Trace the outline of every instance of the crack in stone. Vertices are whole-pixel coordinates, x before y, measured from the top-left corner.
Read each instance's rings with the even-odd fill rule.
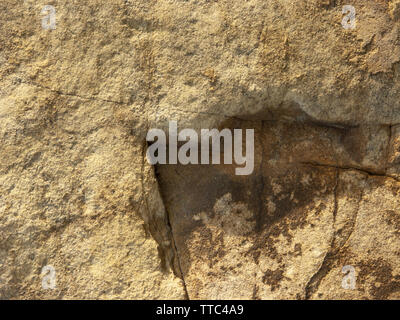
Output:
[[[334,168],[347,171],[348,170],[353,170],[361,172],[366,174],[369,176],[376,176],[388,178],[392,179],[400,183],[400,179],[390,175],[385,174],[387,173],[376,171],[372,171],[364,168],[358,167],[346,166],[342,166],[326,164],[322,164],[314,162],[299,162],[300,164],[317,167],[323,167]]]
[[[317,271],[310,279],[306,285],[305,288],[305,299],[308,300],[310,299],[312,295],[318,288],[323,278],[325,277],[329,270],[331,265],[332,252],[331,251],[334,244],[334,240],[335,236],[333,235],[330,246],[331,246],[331,249],[327,251],[319,269]]]
[[[184,275],[182,269],[179,255],[172,227],[170,221],[169,213],[167,209],[164,204],[164,206],[166,211],[167,223],[167,224],[169,228],[172,240],[173,250],[176,256],[178,269],[179,269],[180,278],[182,281],[185,293],[185,296],[187,300],[191,300],[190,299]]]
[[[386,162],[385,169],[385,173],[386,175],[389,168],[389,158],[391,150],[390,151],[391,147],[392,133],[393,125],[391,125],[389,126],[388,141],[386,153]]]
[[[357,208],[354,219],[353,218],[353,223],[349,230],[351,230],[348,236],[344,242],[341,246],[340,249],[346,246],[347,243],[354,231],[356,224],[359,212],[360,206],[360,204],[362,200],[364,195],[365,186],[365,184],[361,190],[360,196],[358,202]],[[368,175],[363,182],[364,184],[368,178]]]
[[[337,235],[335,228],[336,217],[338,209],[338,196],[337,192],[339,181],[339,175],[341,168],[336,168],[336,184],[334,190],[334,200],[335,204],[333,214],[334,217],[333,226],[334,229],[333,234],[331,241],[330,248],[327,252],[318,271],[311,277],[307,284],[305,288],[305,297],[308,301],[312,296],[318,289],[321,282],[329,272],[331,270],[335,260],[334,260],[346,245],[354,231],[356,224],[361,202],[364,194],[365,184],[361,191],[360,196],[357,203],[357,209],[355,212],[352,225],[350,226],[350,230],[349,234],[343,244],[339,245],[336,243]],[[367,175],[363,181],[364,184],[367,178],[368,180],[369,173],[365,172]]]
[[[21,81],[21,83],[22,83],[36,87],[42,89],[50,91],[59,95],[65,96],[69,96],[78,98],[84,100],[98,101],[101,102],[112,103],[120,105],[129,105],[129,104],[119,101],[110,100],[106,99],[98,98],[90,96],[84,97],[86,96],[81,96],[74,93],[63,92],[59,90],[53,89],[52,88],[37,84],[38,83],[27,82]]]
[[[170,267],[175,275],[181,279],[185,294],[185,298],[189,300],[189,296],[181,265],[179,254],[177,248],[175,239],[170,221],[169,213],[163,199],[161,191],[158,193],[163,204],[165,215],[164,214],[165,220],[154,221],[150,208],[147,197],[145,197],[145,167],[147,142],[145,139],[142,145],[142,158],[141,175],[142,197],[141,201],[148,215],[143,217],[142,218],[152,237],[156,242],[158,246],[158,250],[160,255],[161,263],[164,268]],[[162,232],[157,226],[158,222],[165,225],[160,228],[165,228],[165,232],[170,239],[167,246],[162,240],[164,238]],[[160,188],[160,186],[157,175],[154,173],[155,182],[158,188]],[[150,225],[154,223],[154,228]],[[153,234],[158,232],[160,235]],[[174,262],[176,256],[176,265]],[[152,167],[153,171],[154,167]]]
[[[47,90],[62,96],[68,96],[78,98],[78,99],[94,101],[110,103],[121,105],[129,106],[130,104],[120,101],[111,100],[93,97],[91,96],[84,96],[78,95],[74,93],[65,92],[31,82],[20,81],[21,83],[29,85],[45,90]],[[242,121],[249,121],[251,122],[255,120],[252,120],[238,117],[238,116],[224,114],[222,113],[218,113],[202,111],[197,111],[185,110],[177,108],[169,108],[168,111],[174,111],[183,113],[187,114],[202,115],[207,115],[234,119]],[[148,116],[147,112],[144,118],[148,120]],[[151,99],[148,97],[146,97],[146,100]],[[138,118],[142,117],[140,114]]]
[[[64,96],[68,96],[78,98],[84,100],[96,101],[101,102],[111,103],[115,104],[120,105],[130,106],[131,104],[125,102],[106,99],[98,98],[91,96],[83,96],[73,93],[65,92],[41,85],[33,82],[28,82],[22,81],[19,83],[22,83],[36,87],[44,90],[48,90],[54,93]],[[242,121],[254,122],[254,119],[249,119],[241,117],[237,115],[232,115],[221,113],[202,111],[185,110],[177,108],[168,108],[168,111],[174,111],[183,113],[187,114],[202,115],[208,115],[212,116],[223,117],[237,120]],[[267,122],[274,122],[272,123],[281,122],[300,122],[302,123],[307,121],[300,121],[296,119],[290,120],[278,119],[263,119],[260,121]],[[341,125],[336,125],[333,123],[323,123],[319,121],[308,121],[316,124],[323,127],[342,128],[344,127]],[[400,123],[377,123],[379,124],[390,127],[390,130],[394,126],[400,125]],[[352,127],[358,127],[363,125],[360,122],[358,125]],[[150,97],[146,97],[146,100],[150,100]],[[142,115],[138,115],[138,119],[142,117]],[[364,125],[368,125],[367,121]],[[146,113],[145,119],[148,115]],[[152,88],[148,88],[149,90]],[[390,143],[390,136],[389,141]]]
[[[323,260],[319,268],[316,273],[312,276],[308,282],[305,287],[305,299],[309,300],[312,295],[318,288],[323,278],[325,277],[329,270],[331,265],[331,258],[334,254],[335,237],[336,239],[335,225],[338,208],[338,197],[339,173],[340,169],[336,168],[335,173],[335,184],[333,192],[334,198],[333,221],[333,232],[331,241],[330,248],[325,255]]]
[[[166,225],[171,241],[171,247],[173,254],[171,258],[170,266],[174,272],[175,275],[179,277],[182,281],[185,293],[185,297],[187,300],[191,300],[190,299],[187,287],[185,280],[185,277],[182,269],[181,264],[179,253],[177,247],[175,238],[170,218],[170,214],[168,210],[164,200],[162,194],[159,189],[159,194],[164,207],[166,221]],[[157,176],[155,173],[156,184],[157,182],[157,186],[160,190],[160,184]],[[175,256],[176,258],[176,264],[175,261]]]
[[[321,282],[330,271],[337,255],[347,243],[354,231],[364,191],[364,188],[361,192],[354,218],[350,228],[350,233],[342,245],[338,246],[337,242],[337,235],[334,228],[329,249],[325,255],[323,260],[318,270],[310,279],[305,287],[305,298],[309,300],[318,289]],[[386,161],[385,169],[381,171],[374,171],[359,167],[344,166],[323,164],[312,162],[300,162],[304,165],[336,168],[334,192],[333,227],[335,228],[336,219],[338,210],[338,194],[339,176],[340,170],[354,170],[362,172],[370,176],[379,176],[393,179],[398,182],[400,181],[394,177],[387,174],[392,134],[393,123],[389,128]],[[160,192],[161,201],[163,202],[165,211],[165,226],[169,235],[171,242],[169,246],[173,253],[170,266],[174,272],[182,281],[186,298],[190,299],[182,268],[179,254],[171,222],[169,213]],[[146,150],[147,143],[145,139],[142,148],[141,178],[142,192],[142,203],[147,211],[148,217],[142,217],[149,230],[153,229],[149,225],[153,223],[157,224],[157,221],[150,221],[151,217],[151,213],[148,200],[145,196],[145,172]],[[130,105],[120,101],[97,98],[90,96],[83,96],[72,93],[68,93],[57,90],[34,83],[22,82],[22,83],[50,91],[59,95],[74,97],[84,100],[96,101],[121,105]],[[170,108],[169,111],[175,111],[187,114],[204,115],[223,117],[245,121],[255,121],[225,114],[201,111],[184,110],[177,108]],[[262,196],[265,182],[262,173],[259,182],[260,196],[259,211],[257,215],[257,220],[261,220],[261,215],[264,209]],[[157,236],[153,235],[153,239],[157,242],[159,251],[163,251],[167,250],[165,244],[161,243]],[[147,122],[147,131],[149,128],[149,119],[148,108],[144,116]],[[155,173],[155,178],[158,188],[160,187],[157,175]],[[260,163],[260,168],[261,172],[263,167],[263,156]],[[261,120],[261,131],[263,131],[264,125],[264,120]],[[163,252],[162,255],[168,258],[168,253]],[[261,224],[257,226],[261,229]],[[173,262],[176,257],[176,263]],[[148,100],[151,99],[149,94]]]
[[[339,173],[340,173],[338,168],[336,168],[335,176],[335,180],[334,193],[334,205],[333,218],[333,222],[335,225],[337,215],[338,207],[338,201],[337,196],[339,181]]]

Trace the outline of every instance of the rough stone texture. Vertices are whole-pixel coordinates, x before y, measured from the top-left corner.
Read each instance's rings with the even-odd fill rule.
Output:
[[[399,0],[355,0],[350,3],[337,0],[262,1],[196,0],[26,1],[4,0],[0,1],[0,195],[0,299],[60,298],[137,299],[231,298],[262,299],[396,299],[400,298],[400,43]],[[180,128],[255,128],[256,145],[254,174],[244,177],[234,176],[234,166],[149,166],[145,160],[146,132],[151,127],[166,128],[169,120],[177,120]],[[42,30],[41,10],[46,3],[57,7],[57,30]],[[56,267],[57,290],[42,290],[40,269],[47,264]],[[356,30],[342,29],[342,6],[349,3],[356,8]],[[355,291],[341,288],[344,265],[352,265],[358,274]]]
[[[254,176],[239,178],[233,175],[233,169],[226,166],[159,166],[158,171],[161,190],[169,213],[189,297],[196,298],[292,299],[326,299],[398,298],[400,289],[399,250],[399,182],[393,178],[385,175],[385,162],[379,156],[386,158],[389,132],[381,128],[343,129],[319,126],[312,124],[263,121],[246,125],[257,129],[256,159],[260,159]],[[342,267],[352,265],[359,275],[356,290],[346,290],[342,288]],[[232,127],[240,126],[237,122]]]

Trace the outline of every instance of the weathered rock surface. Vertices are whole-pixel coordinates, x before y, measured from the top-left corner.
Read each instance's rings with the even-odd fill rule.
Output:
[[[287,299],[324,298],[332,299],[345,298],[399,298],[399,182],[395,179],[384,174],[389,132],[380,128],[344,129],[324,127],[308,124],[263,121],[246,125],[257,128],[256,157],[259,161],[254,176],[237,178],[230,167],[181,166],[158,166],[158,171],[161,190],[169,213],[189,297],[199,298]],[[352,265],[359,274],[356,291],[342,288],[342,267]],[[374,133],[373,137],[365,142],[365,132]]]
[[[356,9],[356,29],[347,31],[341,26],[343,5],[349,4],[339,0],[283,1],[177,0],[173,1],[99,0],[56,2],[2,0],[0,4],[0,179],[0,299],[60,298],[139,299],[231,298],[262,299],[400,299],[400,1],[355,0],[351,3]],[[170,120],[177,120],[180,128],[255,128],[255,172],[249,176],[235,176],[233,165],[160,165],[153,169],[146,161],[146,134],[149,127],[165,128]],[[41,29],[42,9],[47,3],[56,7],[56,30]],[[43,290],[41,269],[48,264],[56,270],[57,284],[55,290]],[[353,266],[357,276],[355,290],[342,288],[344,266]]]

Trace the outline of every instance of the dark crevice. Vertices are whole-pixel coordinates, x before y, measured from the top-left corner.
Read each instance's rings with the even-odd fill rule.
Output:
[[[300,162],[301,164],[310,166],[319,167],[325,167],[336,168],[342,170],[355,170],[366,174],[370,176],[376,176],[388,178],[392,179],[398,182],[400,182],[400,180],[395,177],[388,175],[382,171],[374,171],[359,167],[344,166],[340,166],[327,164],[322,164],[314,162]]]
[[[354,231],[361,202],[363,195],[363,190],[358,201],[358,206],[353,215],[353,221],[346,228],[346,238],[344,241],[338,237],[339,233],[335,229],[339,208],[338,199],[340,176],[341,171],[351,170],[358,171],[368,176],[376,176],[390,178],[399,182],[396,178],[386,174],[386,168],[371,169],[353,166],[340,165],[338,159],[334,165],[315,162],[297,162],[300,164],[313,167],[331,168],[335,169],[335,182],[333,190],[334,201],[332,214],[333,226],[333,230],[329,247],[318,269],[309,280],[305,287],[305,299],[310,299],[318,289],[322,281],[332,269]],[[161,227],[166,229],[168,236],[171,241],[168,247],[164,246],[155,236],[155,240],[159,243],[160,250],[170,250],[172,254],[168,252],[164,254],[175,275],[181,279],[184,287],[186,298],[190,300],[185,280],[184,269],[187,274],[188,272],[185,268],[186,251],[180,246],[182,256],[179,256],[178,245],[181,245],[179,226],[175,225],[175,235],[173,227],[175,221],[173,219],[176,211],[166,206],[170,200],[164,191],[162,176],[160,176],[157,168],[153,165],[154,175],[161,200],[164,204],[165,216],[165,220],[161,221],[156,221],[156,223],[164,223]],[[264,137],[260,140],[262,152],[262,156],[258,165],[260,175],[253,181],[257,191],[255,208],[256,230],[257,233],[262,232],[264,225],[265,212],[267,212],[266,204],[264,200],[266,181],[269,177],[264,177],[263,170],[264,163],[265,147],[263,143]],[[144,191],[146,183],[144,182],[147,141],[143,142],[142,185]],[[314,124],[323,127],[328,127],[346,131],[351,127],[345,126],[328,124],[319,122]],[[276,122],[271,120],[261,120],[261,131],[263,134],[269,122]],[[191,113],[213,115],[226,116],[221,114],[204,112],[195,112],[180,110],[179,111],[187,113]],[[391,134],[390,132],[387,149],[387,153],[389,154],[391,139]],[[253,296],[257,296],[258,288],[254,287]],[[177,176],[182,175],[176,167],[174,171]],[[232,119],[245,121],[247,120],[229,116]],[[147,210],[151,216],[151,209],[147,203]],[[297,122],[295,121],[290,121],[280,120],[280,122]],[[154,221],[150,221],[149,224],[154,224]],[[171,188],[177,187],[175,186],[168,186]],[[331,141],[332,146],[335,143]],[[182,191],[186,192],[187,188]],[[185,232],[189,232],[185,228]],[[302,121],[296,121],[300,122],[307,123]],[[391,127],[389,129],[391,133]]]
[[[142,197],[141,201],[143,206],[145,207],[145,212],[147,212],[147,216],[142,218],[145,224],[145,230],[146,234],[151,234],[152,237],[156,242],[158,246],[157,248],[162,269],[165,271],[170,268],[176,276],[180,278],[182,281],[185,293],[185,298],[189,300],[189,297],[185,281],[181,266],[180,260],[174,237],[173,230],[171,226],[169,214],[166,207],[161,193],[157,174],[156,174],[154,166],[151,167],[159,193],[160,198],[164,205],[165,213],[165,219],[156,220],[157,218],[153,217],[150,208],[147,197],[145,197],[145,165],[146,157],[147,143],[144,139],[142,146],[142,158],[141,175]],[[169,239],[167,246],[163,240],[165,238],[165,234]],[[157,225],[161,223],[161,228]]]
[[[185,297],[187,300],[191,300],[190,299],[183,272],[183,269],[182,269],[179,255],[173,231],[173,229],[170,222],[169,213],[166,207],[165,206],[167,220],[167,224],[170,230],[173,248],[174,254],[175,252],[174,257],[176,260],[175,264],[173,261],[172,266],[176,266],[178,267],[173,267],[174,273],[177,276],[182,280],[183,285],[185,293]]]
[[[175,275],[181,279],[184,287],[185,297],[188,301],[190,298],[188,292],[180,259],[173,230],[170,219],[170,215],[162,195],[160,188],[159,178],[153,166],[154,174],[157,183],[158,191],[164,206],[166,221],[166,226],[168,230],[169,236],[170,234],[171,244],[172,250],[174,254],[171,258],[170,265]]]

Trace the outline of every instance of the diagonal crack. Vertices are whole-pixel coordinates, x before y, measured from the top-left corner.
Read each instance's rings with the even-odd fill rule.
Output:
[[[346,246],[346,245],[348,241],[351,237],[354,231],[356,225],[359,212],[360,208],[360,205],[364,195],[365,189],[365,184],[361,190],[360,196],[358,200],[357,208],[353,221],[352,225],[351,225],[349,234],[346,239],[341,246],[340,249]],[[368,176],[365,178],[368,179]],[[365,183],[365,180],[364,181]]]
[[[333,233],[330,245],[330,248],[325,255],[320,267],[314,275],[309,280],[305,287],[305,299],[309,300],[312,295],[318,288],[322,280],[326,275],[330,269],[332,262],[332,257],[333,259],[335,249],[334,248],[336,235],[334,226],[335,226],[336,219],[338,208],[338,194],[339,174],[339,170],[340,169],[336,168],[335,173],[335,184],[333,192],[334,198],[333,221]]]
[[[145,167],[147,143],[144,139],[142,147],[142,161],[141,174],[142,196],[141,202],[144,207],[147,214],[146,216],[142,217],[149,232],[158,245],[158,249],[163,268],[171,268],[175,275],[181,279],[184,289],[186,299],[189,299],[189,296],[184,276],[173,230],[170,220],[170,216],[166,206],[161,192],[160,191],[160,187],[157,175],[155,172],[154,167],[151,167],[153,171],[156,185],[158,189],[158,194],[162,203],[164,214],[164,218],[155,217],[151,210],[148,199],[145,195],[145,189],[146,185],[145,178]]]
[[[91,96],[84,96],[78,95],[74,93],[65,92],[41,85],[31,82],[27,82],[21,81],[21,83],[22,83],[36,87],[41,89],[50,91],[59,95],[65,96],[69,96],[77,98],[84,100],[88,100],[95,101],[110,103],[121,105],[127,105],[129,104],[119,101],[111,100],[99,98]]]
[[[178,252],[172,226],[170,222],[169,212],[164,205],[166,211],[167,223],[168,226],[170,231],[172,242],[173,250],[175,254],[176,258],[177,265],[179,273],[177,273],[180,278],[182,281],[185,293],[185,296],[187,300],[191,300],[190,299],[187,287],[185,280],[185,278],[181,265],[180,257]],[[176,274],[176,269],[175,272]]]
[[[62,96],[66,96],[73,97],[84,100],[95,101],[115,104],[129,106],[130,104],[120,101],[105,99],[100,98],[91,96],[84,96],[73,93],[65,92],[41,85],[33,82],[29,82],[21,81],[22,83],[39,88],[43,90],[47,90],[51,92]],[[234,119],[242,121],[254,121],[250,119],[241,118],[237,116],[214,112],[202,111],[183,110],[175,107],[172,107],[167,110],[186,114],[201,115],[205,115],[221,117]],[[141,117],[148,121],[148,112],[144,115],[138,115],[139,119]],[[145,100],[150,100],[147,96]]]
[[[343,168],[332,166],[336,168],[336,182],[334,190],[334,198],[333,225],[334,229],[333,234],[330,245],[330,248],[327,252],[322,262],[320,267],[316,273],[311,277],[305,288],[305,299],[310,299],[314,293],[318,290],[321,282],[332,268],[336,260],[336,258],[340,253],[347,243],[354,231],[356,224],[361,202],[364,194],[365,184],[362,188],[357,203],[357,208],[354,215],[353,222],[349,229],[351,230],[343,243],[339,245],[336,240],[337,238],[337,233],[335,229],[335,225],[338,208],[338,194],[339,174],[341,169]],[[364,179],[368,179],[369,173],[364,171],[363,172],[368,174]]]

